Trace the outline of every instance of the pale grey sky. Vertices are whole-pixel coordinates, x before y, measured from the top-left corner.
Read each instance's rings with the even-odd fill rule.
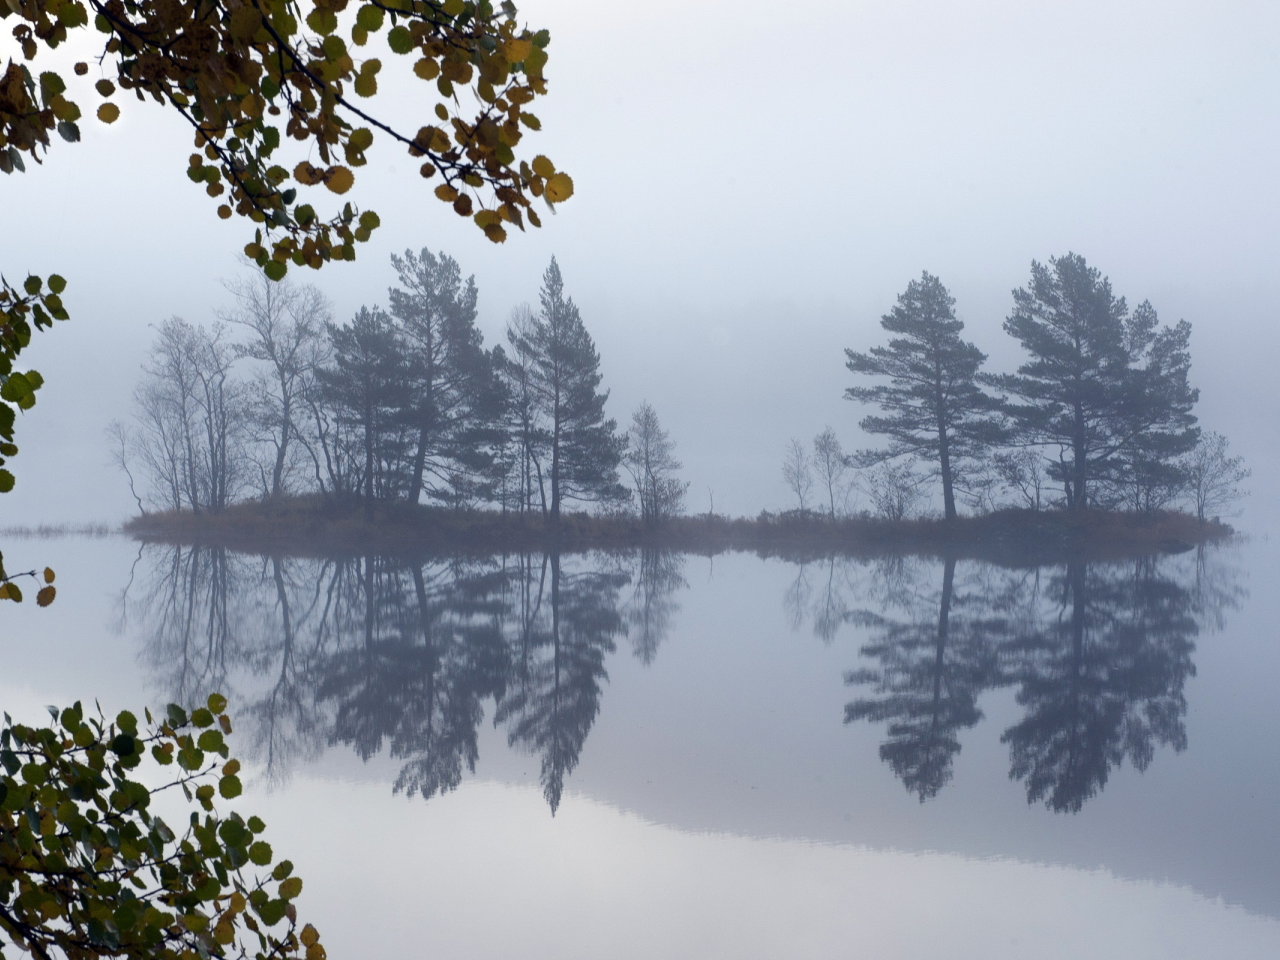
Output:
[[[495,247],[436,201],[405,155],[377,151],[357,183],[358,202],[378,210],[384,223],[355,263],[309,273],[345,317],[361,304],[385,301],[390,254],[408,247],[448,251],[478,278],[485,335],[493,343],[513,304],[535,299],[541,272],[553,252],[601,350],[613,415],[622,423],[646,396],[672,430],[692,484],[690,507],[704,511],[712,487],[719,512],[748,513],[787,505],[778,467],[788,436],[810,437],[829,422],[850,448],[861,444],[855,407],[844,400],[843,347],[876,343],[879,319],[908,281],[927,268],[951,288],[970,333],[1000,369],[1014,366],[1018,354],[999,327],[1032,259],[1081,252],[1133,303],[1149,297],[1167,320],[1190,319],[1205,425],[1227,431],[1257,468],[1276,450],[1280,169],[1280,5],[1260,2],[873,2],[809,8],[759,2],[607,4],[570,0],[525,0],[520,17],[552,31],[552,95],[537,110],[545,129],[533,142],[576,178],[577,194],[544,228]],[[131,103],[111,130],[87,120],[82,145],[57,144],[45,166],[1,181],[0,266],[11,279],[56,270],[67,276],[73,321],[42,337],[30,357],[49,382],[36,409],[20,424],[19,488],[0,502],[0,523],[122,518],[131,508],[122,480],[108,467],[102,431],[111,418],[124,415],[152,324],[174,314],[205,321],[224,300],[216,279],[232,275],[249,225],[217,221],[213,203],[183,176],[191,141],[179,121],[154,106]]]

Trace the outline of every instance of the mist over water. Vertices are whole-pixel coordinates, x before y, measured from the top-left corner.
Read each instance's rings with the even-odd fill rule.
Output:
[[[190,135],[162,111],[132,102],[112,128],[86,123],[82,145],[57,144],[42,166],[1,183],[0,265],[8,278],[63,273],[72,320],[37,336],[23,359],[45,376],[38,404],[18,421],[17,489],[0,497],[0,528],[70,525],[61,537],[0,536],[9,569],[57,568],[58,601],[47,610],[5,604],[0,705],[18,717],[81,698],[112,711],[228,693],[248,776],[245,808],[261,812],[308,882],[299,910],[322,918],[333,957],[415,952],[427,937],[443,956],[1271,957],[1280,955],[1280,701],[1276,697],[1280,410],[1280,186],[1280,8],[1271,3],[862,2],[807,18],[765,2],[618,5],[526,0],[520,16],[552,30],[550,84],[537,144],[575,177],[576,193],[544,227],[495,246],[437,202],[403,156],[374,149],[357,188],[384,223],[354,262],[289,276],[318,285],[339,324],[388,300],[394,253],[447,252],[476,283],[484,347],[501,343],[513,307],[533,303],[553,255],[599,353],[607,415],[622,424],[648,400],[675,444],[689,512],[748,517],[795,506],[781,469],[788,442],[831,426],[846,452],[880,442],[860,430],[844,355],[886,342],[879,320],[923,269],[941,278],[989,372],[1012,373],[1027,357],[1002,327],[1034,261],[1078,252],[1133,306],[1149,299],[1166,325],[1187,319],[1199,426],[1223,433],[1250,469],[1249,496],[1226,510],[1239,538],[1173,555],[1025,568],[925,557],[698,555],[653,551],[475,556],[275,555],[138,543],[107,532],[137,511],[103,432],[127,417],[156,330],[172,316],[207,325],[234,303],[223,281],[243,280],[244,225],[224,222],[184,174]]]

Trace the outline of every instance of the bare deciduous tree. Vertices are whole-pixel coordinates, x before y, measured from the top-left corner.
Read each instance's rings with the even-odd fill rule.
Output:
[[[241,489],[244,480],[242,438],[244,407],[244,387],[229,376],[236,356],[227,339],[225,326],[218,324],[208,331],[174,316],[160,325],[141,384],[136,391],[138,428],[133,451],[149,479],[148,498],[168,509],[190,508],[194,511],[218,512],[227,506]]]
[[[843,480],[848,470],[848,461],[833,428],[828,425],[822,432],[815,436],[813,443],[814,451],[812,461],[820,485],[825,491],[828,499],[829,517],[834,522],[837,516],[836,503],[838,494],[843,499]]]
[[[1220,511],[1248,494],[1239,485],[1251,475],[1251,470],[1245,467],[1242,458],[1228,456],[1228,439],[1218,432],[1207,432],[1201,436],[1196,446],[1186,457],[1183,463],[1186,479],[1187,497],[1195,508],[1198,519],[1204,522],[1212,512]]]
[[[882,463],[864,472],[862,482],[878,516],[884,519],[895,521],[906,519],[914,513],[922,498],[921,485],[925,478],[915,472],[911,461],[896,463]]]
[[[223,283],[235,300],[234,308],[219,315],[224,321],[245,328],[250,340],[235,347],[238,355],[261,363],[248,387],[250,418],[258,441],[269,451],[267,466],[260,467],[265,495],[276,499],[287,491],[289,471],[297,465],[293,441],[301,437],[301,426],[305,419],[305,399],[314,371],[324,359],[324,329],[332,314],[324,295],[314,286],[296,285],[287,280],[274,282],[255,270],[254,275]]]
[[[813,475],[809,457],[803,444],[798,439],[792,439],[788,446],[782,469],[784,481],[797,499],[800,511],[808,510],[808,500],[813,484]]]
[[[684,498],[689,484],[673,475],[683,466],[674,456],[674,444],[660,424],[655,409],[645,400],[634,412],[631,427],[627,434],[628,448],[624,458],[624,463],[633,480],[640,501],[642,521],[653,526],[683,512]]]

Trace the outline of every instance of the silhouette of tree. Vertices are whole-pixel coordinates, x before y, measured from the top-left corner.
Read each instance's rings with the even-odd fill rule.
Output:
[[[632,595],[624,610],[626,625],[634,655],[647,666],[653,662],[658,647],[667,636],[681,605],[673,599],[676,593],[687,588],[688,584],[683,575],[685,560],[684,555],[668,550],[642,549],[636,559],[636,572],[632,579],[634,585]]]
[[[999,627],[981,620],[982,597],[956,595],[955,582],[956,560],[945,560],[940,596],[932,606],[933,616],[898,621],[874,617],[873,630],[879,637],[861,649],[862,655],[877,660],[877,667],[849,671],[845,677],[846,684],[873,686],[876,696],[852,701],[845,707],[845,723],[863,720],[888,723],[888,739],[880,747],[881,760],[888,762],[909,792],[917,794],[921,802],[934,797],[951,778],[953,758],[960,750],[957,732],[976,725],[983,715],[977,706],[977,696],[999,680],[997,658]]]
[[[517,660],[517,667],[510,685],[495,714],[495,723],[507,723],[509,743],[541,755],[541,784],[553,815],[560,804],[565,779],[576,766],[584,743],[600,709],[601,683],[608,679],[603,658],[615,649],[613,638],[624,630],[617,593],[629,578],[625,573],[593,571],[564,573],[559,554],[552,553],[548,560],[550,574],[549,605],[542,608],[540,622],[522,631],[521,638],[526,647]]]
[[[1075,562],[1052,577],[1049,590],[1058,611],[1045,616],[1036,632],[1015,638],[1003,650],[1011,680],[1018,686],[1017,702],[1027,710],[1023,719],[1004,732],[1001,741],[1010,745],[1012,778],[1024,780],[1029,802],[1044,801],[1051,810],[1076,812],[1106,784],[1111,768],[1127,760],[1140,772],[1148,768],[1158,743],[1180,751],[1186,747],[1184,683],[1196,671],[1191,658],[1199,628],[1190,590],[1162,573],[1159,558],[1146,558],[1121,567]]]

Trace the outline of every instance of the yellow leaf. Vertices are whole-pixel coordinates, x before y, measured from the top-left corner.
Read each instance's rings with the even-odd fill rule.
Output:
[[[557,173],[548,180],[545,187],[545,192],[547,200],[553,203],[558,203],[568,199],[573,195],[574,187],[572,179],[565,173]]]
[[[491,225],[498,225],[500,221],[500,216],[496,211],[490,210],[482,210],[474,215],[474,220],[476,224],[482,228],[486,228]]]
[[[324,171],[306,161],[302,161],[296,166],[293,172],[294,178],[304,185],[314,185],[320,183],[324,177]]]
[[[440,71],[439,67],[435,60],[430,58],[422,58],[416,62],[413,68],[415,75],[424,80],[433,80],[439,75]]]
[[[500,225],[494,224],[485,227],[484,231],[489,240],[495,243],[501,243],[505,241],[507,235],[505,230]]]
[[[102,123],[110,124],[116,121],[120,114],[120,108],[113,103],[103,103],[98,109],[97,116]]]
[[[434,191],[436,196],[443,201],[452,203],[457,200],[459,195],[457,190],[449,184],[441,184]]]
[[[234,939],[234,927],[228,920],[223,919],[214,927],[213,936],[216,942],[220,944],[227,945],[231,944]]]
[[[355,91],[359,97],[368,98],[377,94],[377,81],[375,76],[371,73],[361,73],[356,76],[354,83]]]
[[[36,600],[39,607],[47,607],[54,601],[56,594],[56,587],[49,585],[40,589],[37,594]]]
[[[54,582],[56,576],[52,568],[46,567],[43,572],[45,583],[49,584]]]
[[[318,932],[314,926],[308,923],[301,932],[300,939],[304,947],[311,947],[319,941],[319,936]]]
[[[507,60],[511,63],[519,63],[524,61],[533,50],[533,44],[527,40],[518,40],[514,39],[507,42],[504,46],[504,54]]]
[[[535,173],[546,179],[550,179],[555,173],[555,168],[553,163],[544,155],[538,155],[532,162],[532,167]]]
[[[345,167],[330,167],[324,174],[324,182],[329,190],[337,194],[344,194],[351,188],[354,182],[354,176],[351,170]]]

